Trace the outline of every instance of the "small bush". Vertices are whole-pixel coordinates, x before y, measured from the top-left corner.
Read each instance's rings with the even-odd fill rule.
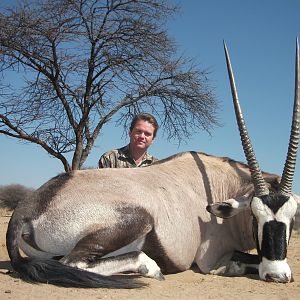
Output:
[[[33,192],[33,189],[25,187],[25,186],[18,184],[12,184],[10,185],[0,186],[0,208],[5,208],[11,210],[13,210],[22,199],[25,199],[29,194]]]

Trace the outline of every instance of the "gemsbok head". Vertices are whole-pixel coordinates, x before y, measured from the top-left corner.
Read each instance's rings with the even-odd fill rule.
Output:
[[[295,89],[293,116],[288,151],[284,168],[282,175],[278,192],[270,192],[263,177],[258,163],[248,134],[238,98],[236,86],[226,43],[224,41],[224,46],[228,72],[235,111],[238,126],[245,155],[250,171],[255,190],[255,194],[250,203],[251,210],[253,215],[253,233],[256,243],[259,259],[259,277],[267,281],[282,282],[288,282],[292,280],[291,270],[287,262],[287,249],[292,230],[294,218],[297,208],[297,204],[291,193],[297,155],[297,151],[299,139],[299,124],[300,120],[299,103],[299,90],[300,86],[299,73],[299,46],[297,38],[296,45]]]

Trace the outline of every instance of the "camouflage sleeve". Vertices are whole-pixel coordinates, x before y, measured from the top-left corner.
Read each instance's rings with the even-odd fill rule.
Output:
[[[103,154],[100,158],[98,164],[99,168],[117,168],[119,167],[117,161],[118,163],[117,156],[117,150],[112,150]]]
[[[98,167],[101,168],[111,168],[111,162],[109,158],[110,157],[105,154],[103,154],[100,158],[98,163]]]

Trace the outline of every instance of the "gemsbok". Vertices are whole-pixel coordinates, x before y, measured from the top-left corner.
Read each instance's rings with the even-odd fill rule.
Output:
[[[9,223],[7,233],[7,248],[13,269],[26,281],[77,287],[134,287],[140,285],[134,281],[124,281],[111,275],[130,272],[163,280],[163,274],[179,272],[189,269],[194,262],[203,273],[233,276],[256,272],[262,280],[285,283],[292,281],[292,273],[287,261],[287,250],[299,197],[291,193],[299,135],[299,46],[296,42],[296,81],[293,117],[288,152],[282,176],[260,171],[246,128],[239,103],[226,43],[224,46],[235,111],[247,164],[223,157],[218,157],[196,152],[180,153],[143,168],[125,169],[94,169],[75,171],[54,177],[18,204]],[[257,255],[247,253],[256,247]],[[21,256],[20,249],[26,254]]]

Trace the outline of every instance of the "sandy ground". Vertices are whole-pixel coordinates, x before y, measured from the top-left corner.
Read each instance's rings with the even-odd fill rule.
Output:
[[[268,283],[258,280],[257,276],[247,277],[233,277],[229,278],[217,276],[200,274],[195,270],[191,270],[181,273],[171,275],[167,275],[165,281],[141,278],[141,280],[149,285],[141,289],[129,290],[103,289],[88,289],[66,288],[58,287],[45,284],[29,284],[7,273],[11,269],[6,249],[5,240],[6,229],[10,217],[6,210],[0,210],[0,299],[74,299],[82,299],[86,300],[91,299],[244,299],[300,299],[300,230],[293,231],[288,253],[288,259],[294,275],[294,282],[287,284]]]

